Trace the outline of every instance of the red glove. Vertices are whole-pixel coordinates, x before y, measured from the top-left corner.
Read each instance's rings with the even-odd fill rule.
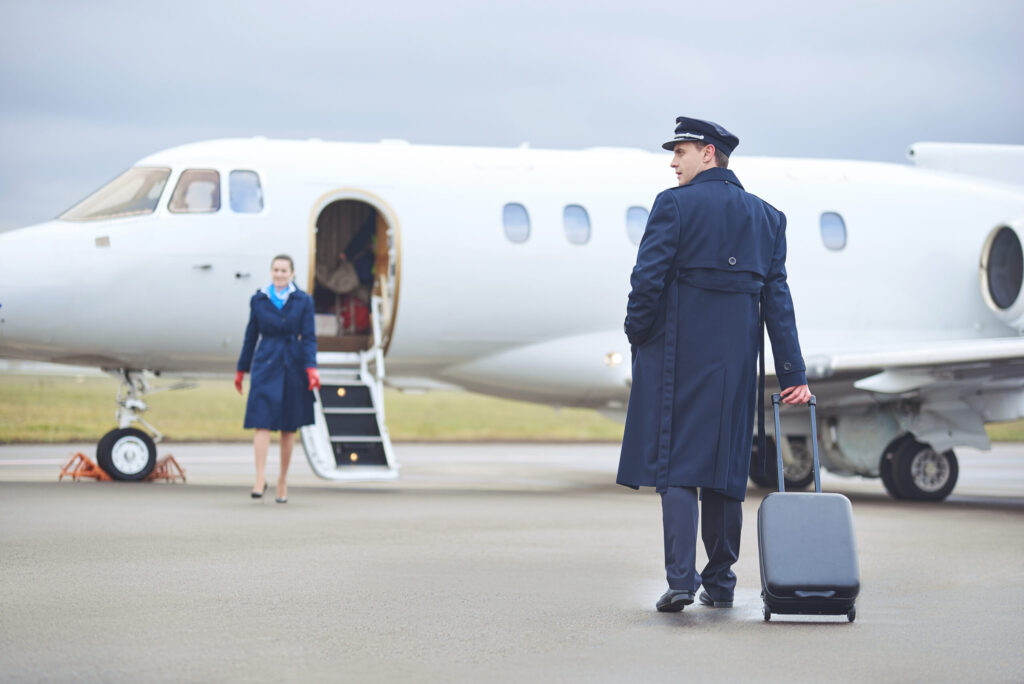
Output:
[[[321,388],[321,383],[317,368],[313,367],[308,367],[306,371],[309,381],[308,390],[312,391],[312,390]]]
[[[243,391],[242,386],[243,379],[245,372],[240,370],[236,372],[234,384],[240,395]]]

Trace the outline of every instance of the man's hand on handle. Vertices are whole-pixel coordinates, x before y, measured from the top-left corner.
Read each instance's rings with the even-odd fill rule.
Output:
[[[786,404],[805,404],[810,400],[811,394],[808,384],[793,386],[782,390],[781,395],[782,402]]]

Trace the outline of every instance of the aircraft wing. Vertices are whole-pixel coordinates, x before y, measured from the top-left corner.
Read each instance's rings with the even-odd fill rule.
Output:
[[[852,381],[852,388],[877,395],[900,395],[915,393],[931,395],[951,393],[957,395],[976,407],[987,421],[1006,420],[1000,416],[1003,402],[1017,397],[1024,382],[1024,337],[951,341],[873,351],[843,353],[808,359],[808,372],[811,382]]]
[[[933,343],[927,345],[860,352],[840,353],[823,357],[813,357],[808,360],[808,374],[816,378],[826,378],[838,375],[850,375],[873,370],[882,372],[859,381],[855,384],[860,389],[885,392],[901,392],[907,389],[898,389],[898,384],[887,383],[885,378],[906,377],[946,369],[986,366],[999,363],[1019,363],[1024,375],[1024,337],[950,341]]]

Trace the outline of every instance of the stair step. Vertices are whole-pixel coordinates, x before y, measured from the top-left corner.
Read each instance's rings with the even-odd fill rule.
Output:
[[[361,362],[361,356],[359,352],[355,351],[319,351],[317,354],[317,365],[326,367],[337,366],[359,366]]]
[[[367,385],[354,384],[352,385],[323,385],[320,391],[321,399],[325,409],[342,408],[373,408],[372,393]]]
[[[334,450],[335,461],[338,468],[388,466],[383,443],[378,443],[369,444],[357,443],[358,444],[337,442],[332,445]]]
[[[330,438],[332,443],[344,443],[348,442],[357,443],[382,443],[383,439],[381,436],[333,436]]]
[[[324,408],[323,411],[325,415],[334,414],[350,414],[357,415],[367,414],[374,415],[377,411],[372,407],[357,407],[355,408]]]
[[[380,430],[375,413],[324,413],[329,433],[332,436],[380,437]]]

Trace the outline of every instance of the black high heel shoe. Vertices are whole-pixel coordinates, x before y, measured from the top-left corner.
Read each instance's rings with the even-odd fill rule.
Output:
[[[261,492],[252,491],[250,496],[254,499],[258,499],[262,498],[267,489],[267,483],[265,482],[263,488]]]

